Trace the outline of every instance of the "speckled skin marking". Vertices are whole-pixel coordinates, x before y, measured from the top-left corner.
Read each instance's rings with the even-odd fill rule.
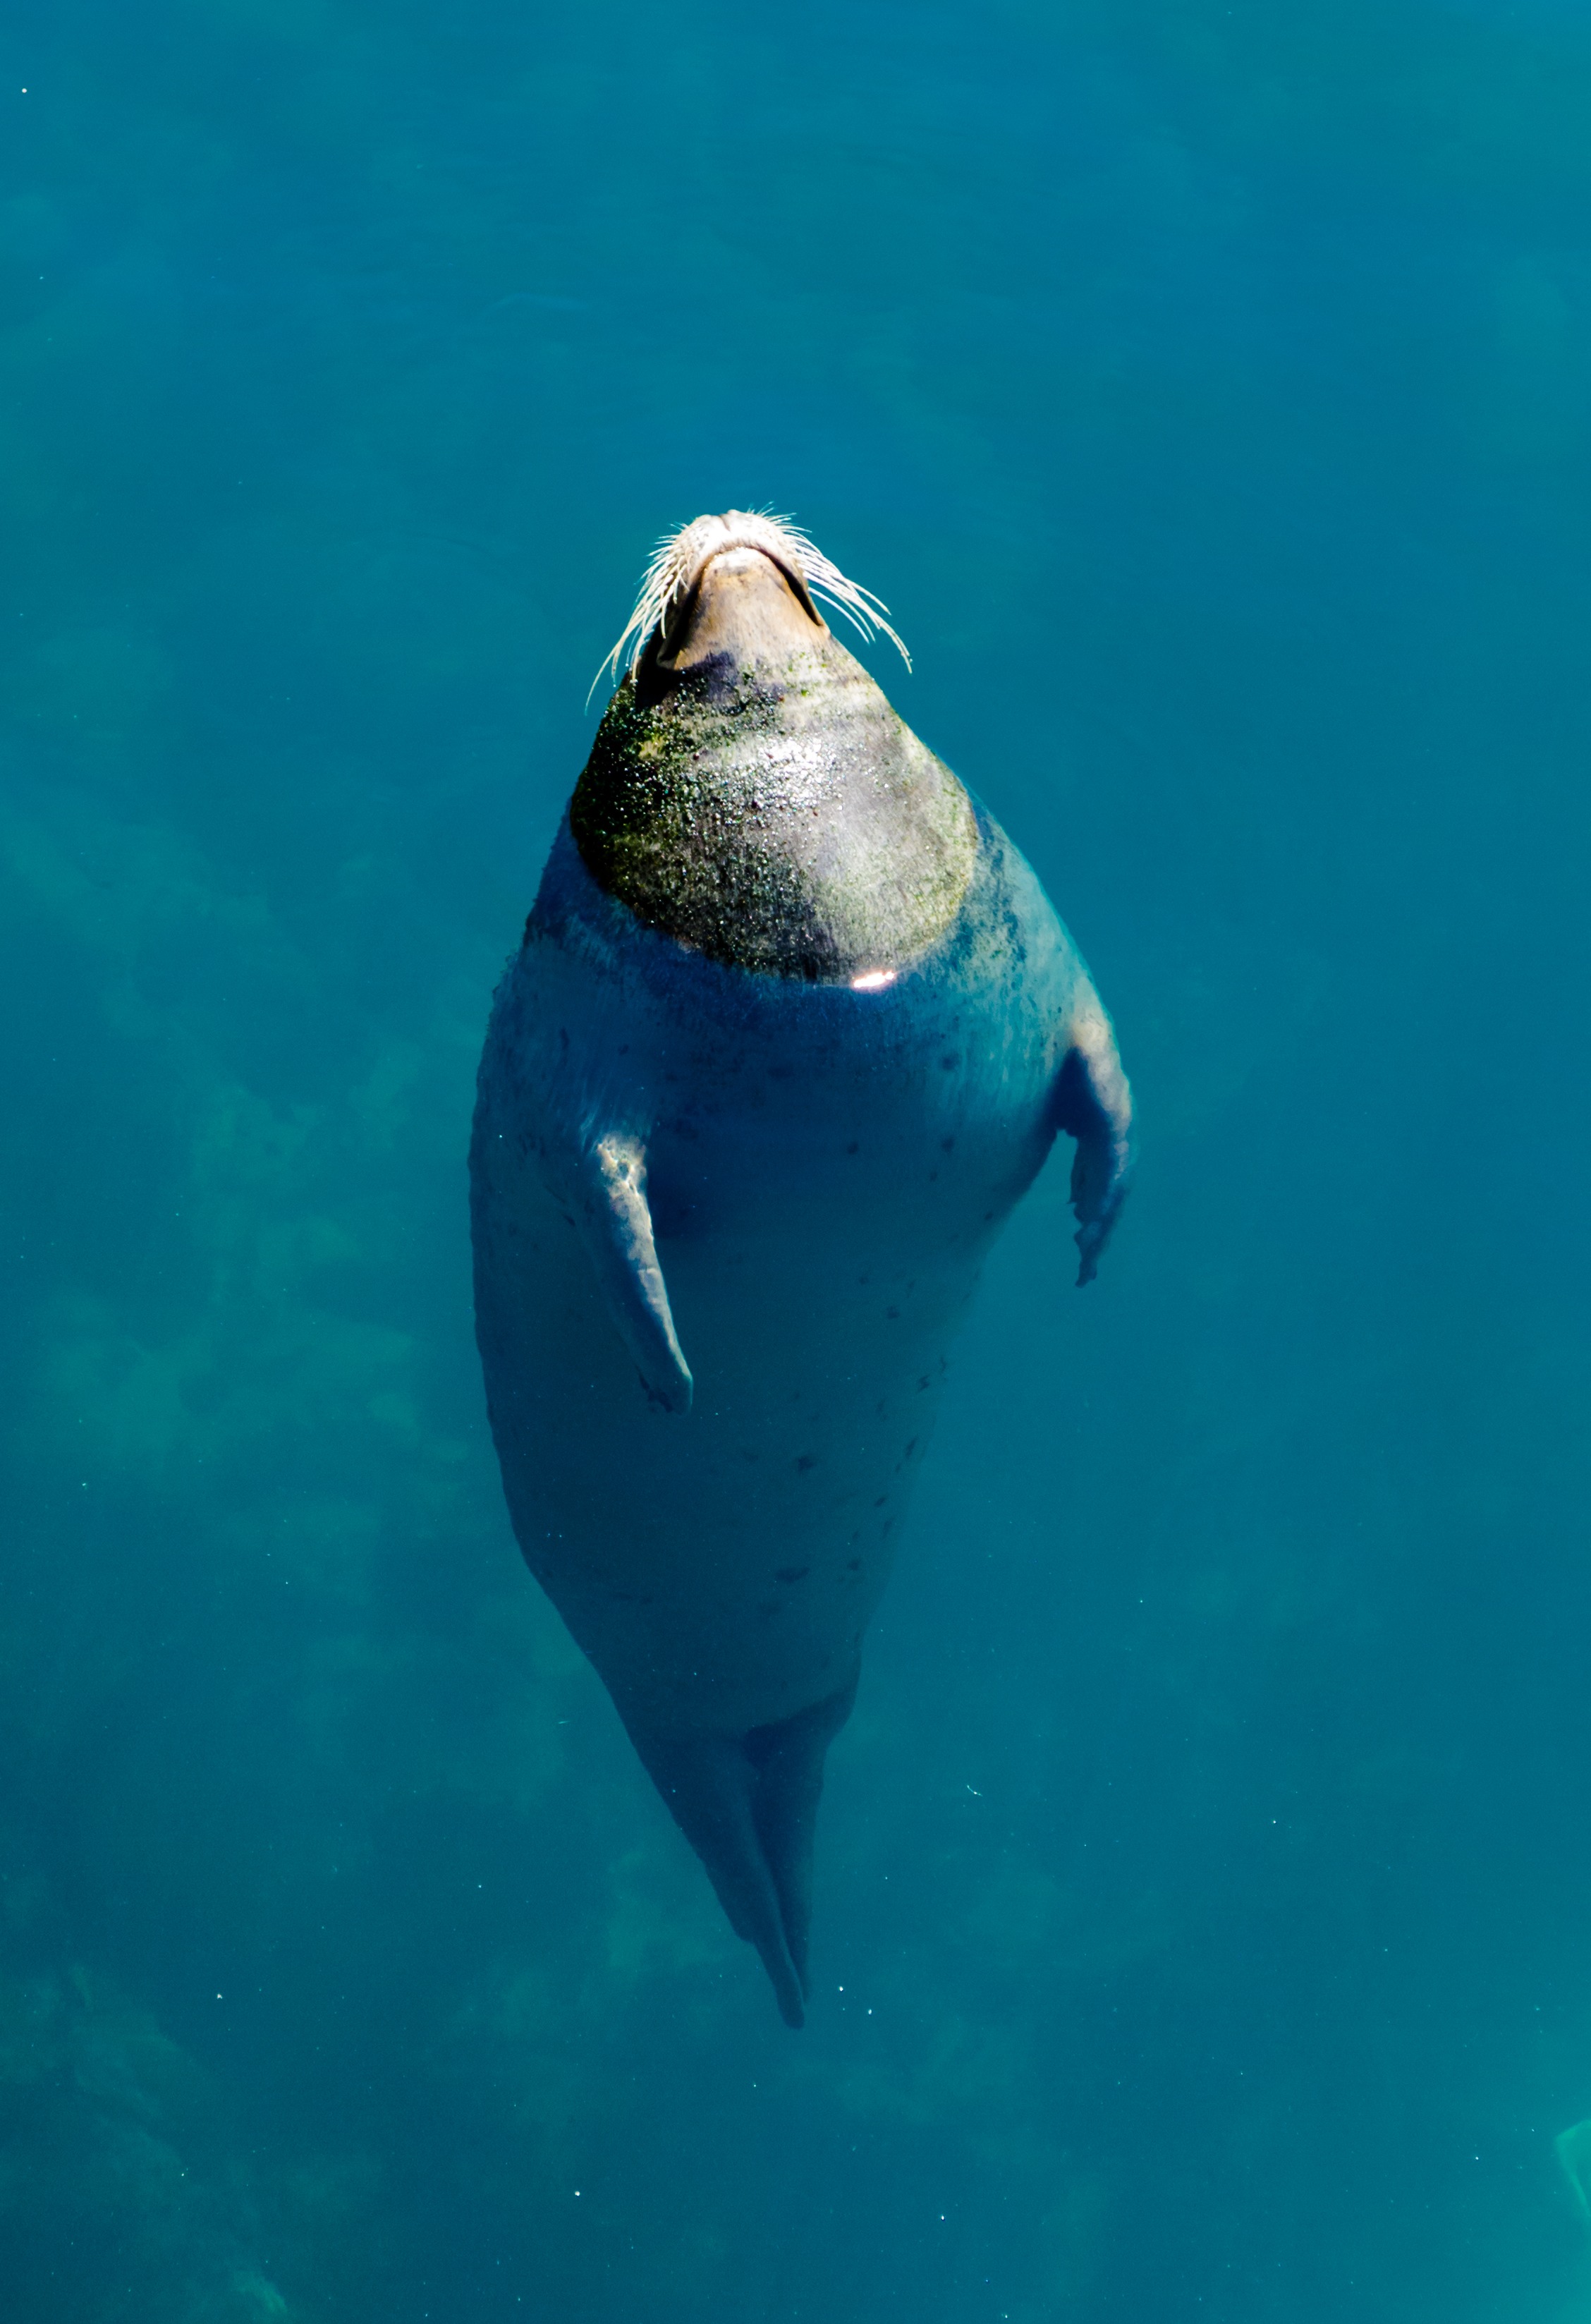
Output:
[[[814,630],[812,642],[747,677],[701,669],[660,694],[645,666],[616,691],[570,807],[571,828],[592,875],[648,925],[726,964],[769,973],[834,982],[924,953],[952,924],[972,873],[978,842],[972,808],[961,784],[908,730],[865,670],[833,636]]]
[[[523,945],[497,994],[482,1066],[471,1166],[477,1330],[509,1506],[523,1554],[607,1684],[645,1763],[706,1866],[734,1926],[759,1947],[788,2023],[802,2019],[812,1835],[826,1744],[851,1708],[865,1628],[886,1582],[936,1414],[951,1343],[988,1250],[1062,1129],[1079,1139],[1071,1182],[1086,1280],[1119,1204],[1129,1162],[1129,1106],[1108,1024],[1078,954],[1022,856],[826,644],[823,684],[803,695],[784,656],[814,650],[763,576],[751,568],[673,641],[685,683],[648,677],[621,692],[546,870]],[[878,751],[834,740],[833,702],[849,700]]]

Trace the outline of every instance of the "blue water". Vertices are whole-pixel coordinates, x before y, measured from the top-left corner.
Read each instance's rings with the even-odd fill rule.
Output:
[[[1591,2315],[1591,2234],[1553,2140],[1591,2113],[1591,1565],[1587,1565],[1586,772],[1591,721],[1591,19],[1566,0],[1086,0],[510,8],[499,0],[17,0],[0,29],[1,930],[5,1105],[0,1146],[0,2313],[19,2324],[1567,2324]],[[905,716],[988,801],[1039,869],[1113,1008],[1143,1111],[1141,1183],[1097,1286],[1074,1293],[1062,1168],[1047,1172],[990,1267],[823,1808],[812,2022],[792,2036],[509,1537],[470,1341],[463,1152],[486,1005],[594,727],[583,698],[658,531],[728,504],[786,508],[894,611],[917,675],[871,660]]]

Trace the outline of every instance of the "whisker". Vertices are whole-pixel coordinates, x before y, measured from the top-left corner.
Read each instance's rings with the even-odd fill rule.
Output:
[[[615,681],[636,669],[650,637],[711,557],[734,547],[756,547],[799,574],[814,601],[843,615],[867,641],[880,633],[895,646],[910,671],[911,654],[887,618],[887,606],[871,591],[851,580],[822,552],[789,515],[731,510],[721,515],[705,515],[659,540],[643,576],[634,608],[616,641],[593,677],[586,702],[607,672]]]

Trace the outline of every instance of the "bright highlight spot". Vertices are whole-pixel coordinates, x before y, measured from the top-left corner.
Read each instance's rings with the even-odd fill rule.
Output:
[[[878,969],[866,972],[851,980],[851,990],[861,991],[872,991],[885,990],[896,981],[897,972],[890,969]]]

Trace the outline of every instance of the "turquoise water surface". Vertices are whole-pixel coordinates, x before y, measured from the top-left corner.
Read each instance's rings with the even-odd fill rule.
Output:
[[[1564,0],[1026,0],[755,9],[420,0],[16,0],[0,28],[0,921],[6,1091],[0,1142],[0,2317],[32,2324],[1575,2324],[1590,2308],[1591,1564],[1587,1550],[1586,882],[1591,710],[1591,15]],[[486,1429],[470,1320],[463,1155],[485,1010],[595,725],[584,697],[659,531],[722,506],[786,508],[893,610],[917,670],[869,656],[901,712],[1012,831],[1077,934],[1117,1019],[1144,1122],[1141,1182],[1097,1286],[1075,1294],[1063,1167],[1051,1165],[990,1266],[823,1807],[812,2018],[792,2036],[510,1539]]]

